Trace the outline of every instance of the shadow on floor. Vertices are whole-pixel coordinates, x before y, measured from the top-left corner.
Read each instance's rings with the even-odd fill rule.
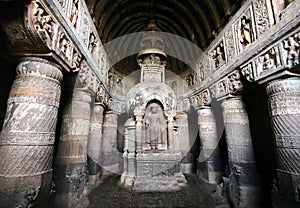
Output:
[[[218,196],[214,193],[214,189],[210,187],[205,185],[196,175],[187,175],[186,178],[188,182],[187,186],[183,187],[182,190],[173,192],[140,192],[134,191],[128,188],[125,188],[119,185],[120,176],[115,175],[103,181],[95,190],[90,193],[89,198],[90,203],[89,208],[159,208],[221,208],[230,208],[230,207],[226,200]]]

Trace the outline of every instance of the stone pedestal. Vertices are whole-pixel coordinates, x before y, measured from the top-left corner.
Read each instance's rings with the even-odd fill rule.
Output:
[[[58,152],[55,161],[55,183],[56,189],[55,206],[58,207],[70,208],[77,207],[87,207],[88,203],[87,194],[87,144],[89,132],[90,118],[90,112],[91,94],[88,92],[75,87],[68,101],[63,113],[61,134],[59,143]]]
[[[255,161],[250,131],[248,116],[241,97],[235,97],[224,100],[222,104],[223,110],[225,129],[227,146],[228,146],[229,165],[230,173],[229,177],[230,179],[230,197],[235,207],[257,207],[261,206],[263,199],[262,200],[263,195],[261,185],[261,179],[257,172],[257,169]]]
[[[0,206],[4,208],[19,207],[34,207],[38,205],[41,207],[48,207],[49,199],[51,194],[52,174],[52,164],[58,108],[60,99],[61,89],[60,84],[63,77],[62,73],[59,67],[46,60],[38,58],[26,58],[21,61],[17,68],[17,76],[10,92],[4,125],[1,133],[0,146]]]
[[[101,171],[102,175],[105,175],[113,173],[119,173],[120,169],[119,166],[120,154],[117,148],[117,144],[118,118],[118,114],[112,111],[107,111],[104,116],[103,131],[103,138],[101,142],[101,147],[100,156],[99,163],[100,161]]]
[[[136,155],[136,169],[137,173],[136,175],[136,179],[134,183],[134,189],[140,191],[172,191],[179,190],[182,185],[185,185],[186,181],[180,170],[180,161],[183,156],[179,153],[159,152],[161,153],[142,153]]]
[[[197,161],[197,174],[208,183],[219,184],[221,181],[223,173],[223,167],[221,159],[220,150],[218,146],[219,139],[217,135],[216,122],[211,108],[209,106],[198,109],[198,116],[199,134],[201,146],[200,147],[200,153],[199,157]]]
[[[100,174],[100,168],[99,159],[101,142],[103,138],[102,137],[102,133],[103,117],[104,107],[102,103],[96,102],[92,108],[89,135],[88,145],[87,150],[88,163],[89,179],[89,183],[92,187],[96,186],[99,180]]]
[[[269,82],[266,90],[269,97],[269,108],[276,145],[277,165],[277,179],[278,177],[277,191],[274,191],[274,195],[273,199],[274,203],[274,207],[300,207],[300,123],[300,78],[289,78],[287,79],[282,79]]]

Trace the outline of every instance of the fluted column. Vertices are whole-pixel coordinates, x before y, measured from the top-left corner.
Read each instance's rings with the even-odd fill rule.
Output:
[[[8,101],[7,110],[5,120],[1,134],[0,143],[0,206],[5,208],[18,207],[33,207],[39,205],[39,207],[48,207],[48,200],[50,196],[52,180],[52,164],[57,116],[61,90],[60,84],[63,77],[60,67],[48,61],[38,58],[23,58],[17,68],[17,76],[11,89]]]
[[[102,174],[105,175],[112,173],[119,173],[119,159],[120,153],[118,152],[117,145],[118,122],[118,114],[115,112],[111,111],[107,111],[104,116],[103,131],[103,138],[101,142],[101,149],[99,162],[100,162]]]
[[[235,207],[257,207],[261,205],[262,201],[262,190],[260,184],[260,178],[258,174],[254,156],[253,147],[250,131],[248,116],[241,97],[226,98],[222,103],[223,110],[225,129],[227,146],[228,146],[229,165],[230,169],[230,176],[229,176],[231,185],[230,190],[231,199]]]
[[[197,174],[209,183],[218,184],[220,183],[222,178],[223,172],[223,168],[220,154],[220,150],[218,146],[219,140],[217,135],[217,131],[216,122],[212,110],[210,106],[201,107],[198,111],[198,117],[199,133],[201,146],[200,147],[200,154],[198,160]]]
[[[269,97],[269,108],[276,145],[277,165],[278,191],[283,203],[285,207],[300,207],[300,78],[293,77],[295,78],[279,79],[268,83],[266,90]],[[274,207],[281,207],[276,205],[276,202],[275,201]]]
[[[96,102],[92,108],[91,117],[89,136],[87,151],[88,160],[89,182],[89,184],[95,187],[96,186],[100,176],[100,168],[99,163],[100,149],[102,138],[102,134],[103,116],[104,108],[103,103],[97,102]]]
[[[89,134],[91,93],[76,87],[75,87],[67,103],[63,113],[61,132],[57,155],[55,161],[55,184],[56,188],[55,207],[71,208],[80,207],[87,207],[88,203],[87,195],[87,143]]]

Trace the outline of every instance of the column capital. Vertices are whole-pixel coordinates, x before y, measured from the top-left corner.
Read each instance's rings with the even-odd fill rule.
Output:
[[[24,57],[19,60],[20,62],[16,70],[17,75],[24,75],[37,76],[41,76],[57,80],[61,83],[63,76],[62,72],[62,68],[57,64],[52,61],[46,59],[35,57]]]
[[[234,71],[230,73],[214,84],[209,88],[211,93],[211,97],[214,98],[218,99],[216,100],[221,100],[228,97],[239,95],[241,94],[243,87],[243,85],[241,81],[241,76],[239,70],[234,70]]]

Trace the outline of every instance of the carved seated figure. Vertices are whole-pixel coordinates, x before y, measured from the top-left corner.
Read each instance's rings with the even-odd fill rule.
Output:
[[[152,103],[147,106],[146,112],[144,117],[145,133],[145,140],[146,144],[150,144],[150,149],[156,151],[160,148],[158,148],[158,144],[164,145],[166,142],[164,138],[164,134],[166,129],[166,121],[163,114],[163,111],[160,105],[156,103]]]

